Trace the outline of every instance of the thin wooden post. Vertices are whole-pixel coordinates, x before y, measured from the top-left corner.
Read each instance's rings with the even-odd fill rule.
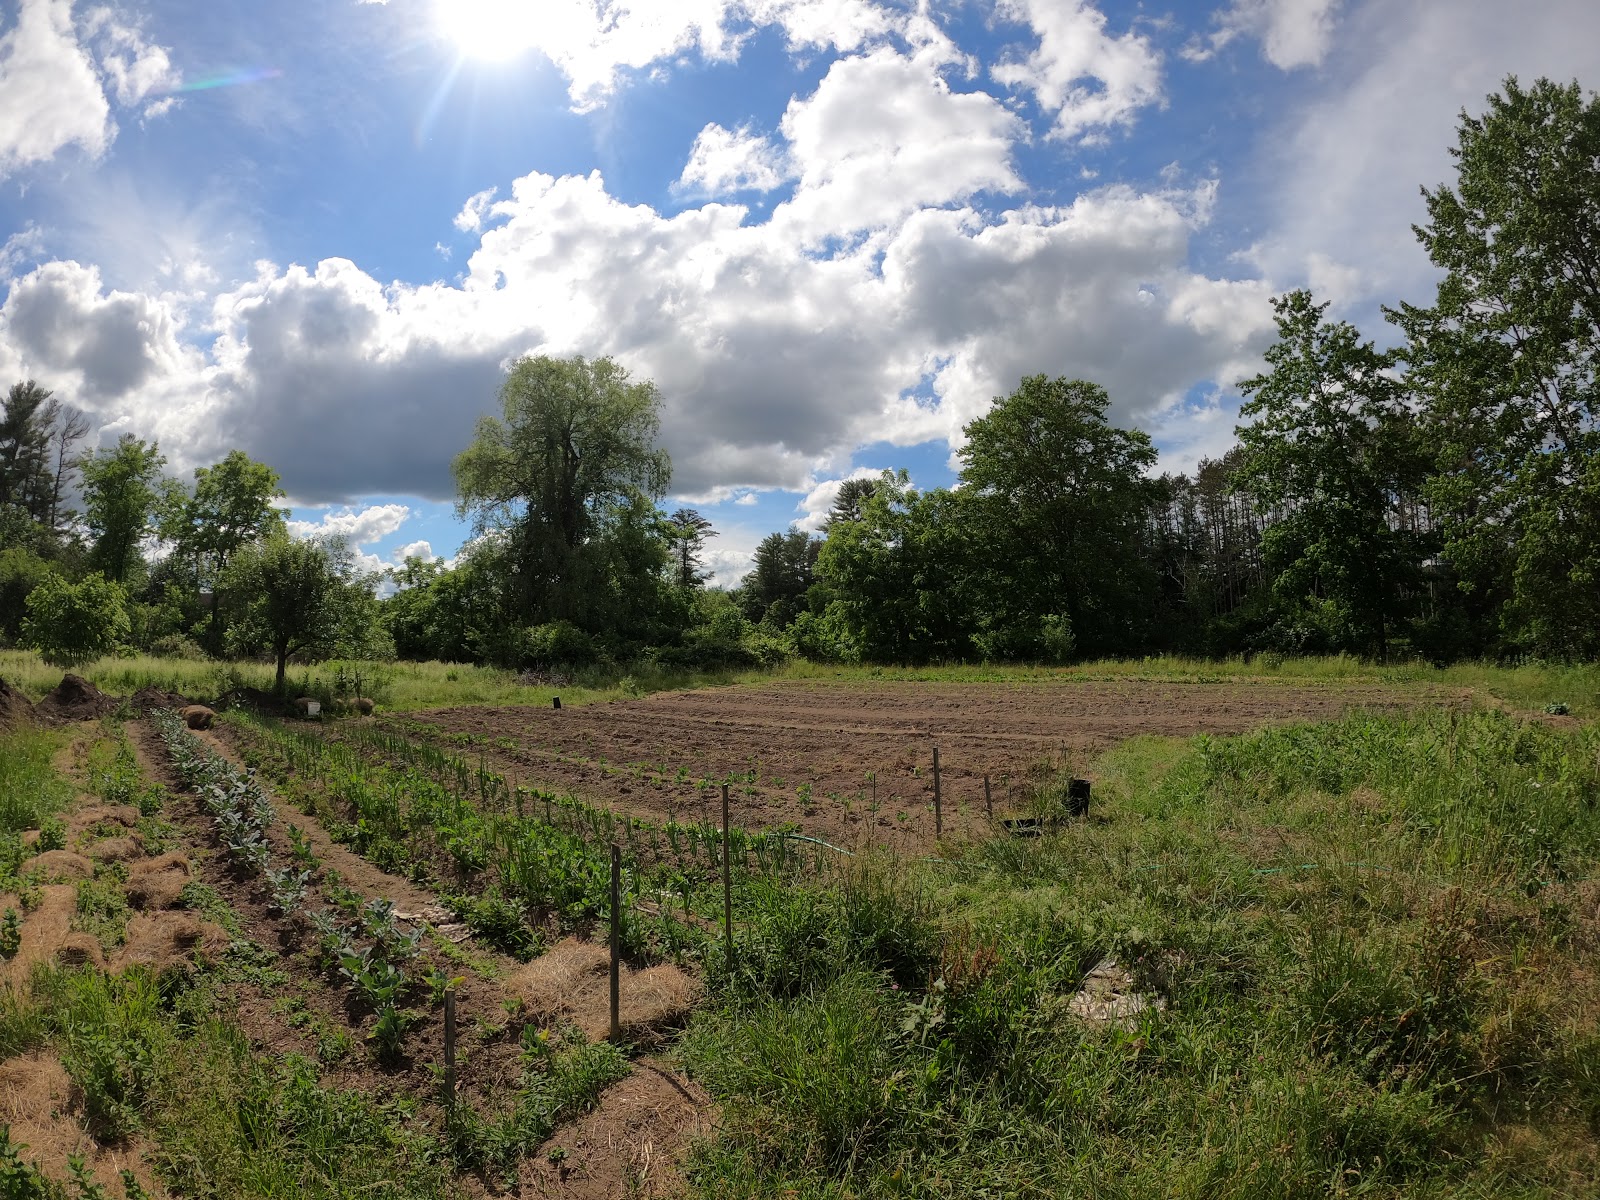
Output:
[[[609,1037],[613,1042],[620,1041],[620,966],[621,874],[621,856],[619,847],[614,842],[611,847],[610,912],[610,977],[609,1008],[610,1026]]]
[[[724,910],[727,961],[730,974],[733,968],[735,957],[731,902],[731,850],[729,789],[727,783],[721,786],[721,799],[723,842],[723,876]]]
[[[448,1108],[453,1109],[456,1097],[456,1003],[455,991],[453,987],[446,990],[444,997],[444,1077],[445,1101]]]
[[[942,795],[939,750],[936,743],[933,748],[933,772],[936,837],[942,836]]]
[[[993,816],[992,795],[991,790],[990,777],[986,774],[983,781],[984,795],[986,814],[988,818],[992,820]]]

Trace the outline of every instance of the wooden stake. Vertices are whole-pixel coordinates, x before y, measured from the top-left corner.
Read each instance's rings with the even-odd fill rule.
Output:
[[[446,1108],[453,1108],[456,1096],[456,1031],[455,994],[454,987],[446,990],[444,997],[444,1079]]]
[[[938,745],[933,746],[933,767],[934,801],[936,832],[936,838],[942,836],[942,800],[940,762]]]
[[[724,909],[727,963],[730,974],[733,968],[735,956],[731,906],[731,851],[729,789],[727,783],[721,786],[722,825],[723,835],[723,875]]]
[[[611,848],[610,911],[610,985],[609,1004],[610,1027],[609,1036],[613,1042],[620,1041],[620,945],[621,889],[621,858],[619,846],[613,843]]]
[[[993,814],[992,798],[990,781],[990,777],[986,774],[983,781],[984,793],[984,797],[987,817],[992,820]]]

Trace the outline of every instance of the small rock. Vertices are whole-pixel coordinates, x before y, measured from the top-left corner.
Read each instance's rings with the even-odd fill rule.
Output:
[[[1100,960],[1084,979],[1079,991],[1068,1002],[1068,1014],[1088,1024],[1100,1027],[1117,1027],[1130,1030],[1137,1027],[1140,1014],[1147,1010],[1163,1011],[1166,1006],[1163,998],[1137,992],[1132,974],[1110,957]]]

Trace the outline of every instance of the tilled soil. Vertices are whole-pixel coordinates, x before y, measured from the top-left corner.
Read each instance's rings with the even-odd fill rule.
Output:
[[[443,709],[412,718],[447,734],[472,734],[489,768],[527,784],[651,819],[718,820],[718,784],[729,782],[732,821],[750,830],[789,826],[829,840],[903,848],[925,846],[933,837],[933,751],[939,749],[944,832],[978,832],[985,819],[984,776],[988,776],[996,817],[1019,805],[1029,779],[1046,762],[1081,766],[1095,753],[1139,734],[1173,736],[1238,733],[1275,723],[1336,718],[1352,707],[1403,707],[1421,703],[1466,704],[1465,691],[1405,692],[1374,686],[1310,687],[1271,683],[1193,683],[1131,680],[1099,683],[937,684],[910,682],[830,684],[800,683],[708,689],[575,708],[481,707]]]

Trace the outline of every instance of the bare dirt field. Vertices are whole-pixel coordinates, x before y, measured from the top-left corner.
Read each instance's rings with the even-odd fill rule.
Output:
[[[1045,761],[1083,766],[1093,754],[1133,736],[1241,732],[1274,723],[1334,718],[1351,708],[1467,704],[1465,691],[1283,685],[1272,683],[1223,684],[1133,680],[1106,683],[946,684],[920,682],[802,683],[708,689],[556,711],[523,707],[478,707],[437,710],[411,719],[445,732],[486,738],[485,763],[525,786],[535,786],[652,819],[717,820],[718,784],[730,783],[733,823],[753,830],[788,825],[829,840],[903,848],[926,845],[933,835],[933,747],[940,751],[945,833],[960,832],[985,824],[983,778],[989,776],[997,817],[1018,803],[1030,777]]]

